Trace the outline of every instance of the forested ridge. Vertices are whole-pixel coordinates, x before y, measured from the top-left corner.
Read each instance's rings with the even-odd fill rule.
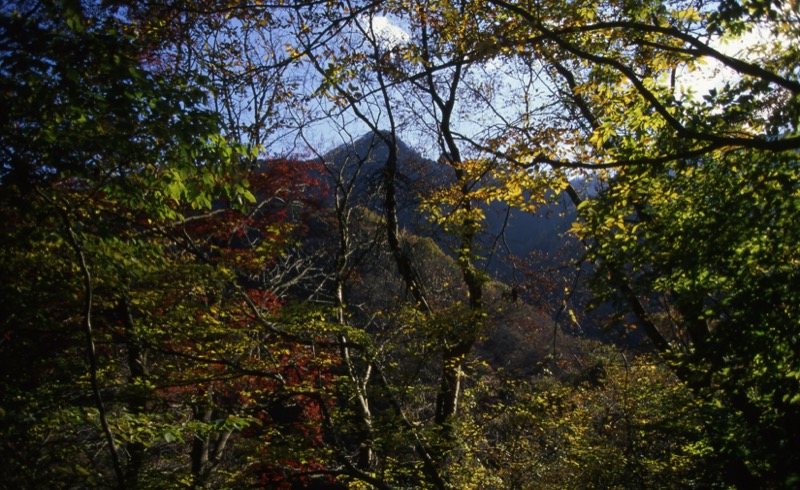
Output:
[[[0,2],[0,488],[529,489],[800,489],[800,4],[793,0],[415,0],[365,1],[22,0]]]

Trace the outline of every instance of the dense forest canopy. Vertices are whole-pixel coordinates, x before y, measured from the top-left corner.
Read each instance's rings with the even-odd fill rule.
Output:
[[[457,0],[365,1],[23,0],[0,3],[0,477],[3,488],[378,488],[615,488],[800,488],[800,3],[768,0]]]

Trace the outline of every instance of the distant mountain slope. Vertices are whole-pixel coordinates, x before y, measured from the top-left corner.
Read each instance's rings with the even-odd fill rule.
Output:
[[[352,189],[351,204],[363,205],[375,212],[382,214],[384,207],[384,195],[383,182],[386,162],[389,155],[389,148],[379,135],[368,133],[349,144],[341,145],[323,156],[324,164],[328,170],[328,183],[341,194]],[[445,184],[455,178],[451,168],[425,158],[403,142],[397,141],[399,165],[398,192],[398,208],[400,225],[417,233],[422,233],[427,224],[425,218],[418,210],[421,199],[436,188]]]
[[[510,278],[509,256],[525,258],[530,255],[556,257],[573,240],[565,235],[575,218],[576,210],[568,199],[562,198],[551,204],[544,204],[538,212],[532,213],[509,209],[504,203],[495,203],[485,206],[485,227],[479,241],[491,259],[485,266],[490,272],[505,278]],[[367,133],[350,144],[342,145],[324,155],[323,159],[329,171],[328,177],[332,190],[339,186],[339,192],[352,188],[352,203],[358,203],[379,214],[383,211],[383,175],[389,151],[383,140],[376,135]],[[425,158],[402,141],[398,141],[399,167],[399,218],[401,226],[415,234],[432,237],[445,249],[451,248],[446,237],[428,222],[418,208],[421,198],[436,188],[453,182],[456,176],[450,167]]]

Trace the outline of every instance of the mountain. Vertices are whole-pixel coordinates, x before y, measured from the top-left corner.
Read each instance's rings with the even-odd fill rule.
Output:
[[[339,146],[323,156],[323,162],[329,174],[327,178],[331,189],[338,189],[340,197],[347,192],[350,205],[361,205],[379,214],[384,214],[384,176],[389,155],[389,149],[384,139],[388,134],[367,133],[351,143]],[[396,143],[398,156],[397,202],[398,210],[398,218],[402,227],[419,234],[423,234],[428,220],[417,210],[422,199],[434,190],[453,180],[456,176],[449,167],[425,158],[399,139]]]
[[[511,210],[503,203],[495,202],[484,206],[485,218],[484,231],[479,238],[479,244],[490,258],[484,265],[490,273],[507,280],[513,280],[513,272],[510,257],[525,258],[532,256],[556,258],[565,250],[574,247],[574,240],[566,234],[575,218],[576,209],[565,195],[543,206],[535,213]],[[379,214],[383,213],[383,177],[389,150],[383,138],[369,132],[350,144],[342,145],[324,155],[323,160],[329,172],[327,179],[332,189],[339,188],[339,193],[350,191],[350,203],[362,205]],[[452,250],[456,244],[450,243],[440,230],[433,226],[419,210],[420,200],[436,189],[455,181],[455,173],[449,166],[423,157],[406,143],[397,140],[399,161],[398,216],[401,227],[414,234],[432,237],[444,250]]]

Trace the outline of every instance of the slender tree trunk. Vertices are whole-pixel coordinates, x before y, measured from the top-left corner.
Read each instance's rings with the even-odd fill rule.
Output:
[[[340,339],[342,345],[341,350],[341,356],[348,371],[348,376],[355,390],[357,403],[356,408],[360,416],[359,421],[361,426],[357,466],[359,470],[368,471],[374,463],[375,457],[372,448],[373,437],[372,416],[367,389],[369,379],[370,367],[364,375],[360,375],[347,345],[348,341],[347,337],[343,335]],[[337,322],[341,325],[347,325],[345,291],[346,279],[349,265],[348,258],[351,252],[350,221],[347,207],[350,193],[348,188],[341,199],[337,195],[336,208],[336,214],[339,232],[338,249],[335,269],[334,288],[337,316]]]
[[[98,376],[99,365],[95,345],[92,321],[93,313],[93,279],[81,244],[70,223],[69,217],[64,213],[63,218],[69,241],[77,257],[80,269],[83,273],[84,289],[84,301],[83,324],[86,340],[90,382],[103,433],[107,442],[113,470],[117,480],[117,488],[125,489],[125,478],[119,458],[118,450],[108,421],[107,412],[101,392]]]
[[[471,260],[474,238],[474,230],[475,225],[470,218],[464,224],[464,228],[458,262],[461,269],[464,282],[467,286],[468,296],[469,316],[466,324],[459,328],[458,337],[454,339],[454,346],[446,349],[443,355],[442,376],[436,409],[435,423],[443,428],[446,441],[451,438],[451,422],[457,416],[461,393],[461,384],[464,362],[471,351],[482,329],[483,293],[483,284],[479,274]],[[472,205],[467,198],[463,205],[469,217]],[[466,194],[467,190],[465,186],[461,191]]]
[[[209,475],[209,454],[211,434],[195,434],[190,451],[191,467],[191,472],[193,476],[192,484],[193,488],[206,488]],[[213,409],[208,406],[195,406],[193,409],[193,419],[206,424],[210,423],[213,413]]]
[[[144,379],[148,374],[146,356],[141,342],[135,330],[127,296],[120,301],[119,308],[125,330],[125,341],[127,349],[127,359],[130,373],[129,382],[130,389],[132,390],[128,404],[130,413],[136,415],[140,414],[146,409],[147,397],[140,392],[141,387],[137,386],[137,382]],[[141,474],[144,465],[145,445],[140,442],[134,442],[127,445],[128,462],[125,469],[125,478],[126,486],[132,489],[139,488]]]

